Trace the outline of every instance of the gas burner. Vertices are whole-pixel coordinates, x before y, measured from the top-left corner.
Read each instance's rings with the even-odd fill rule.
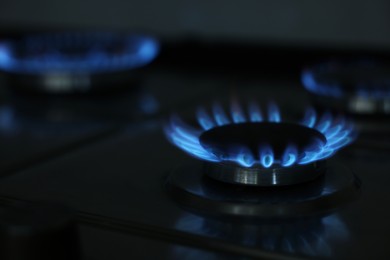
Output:
[[[332,62],[316,65],[310,68],[304,69],[302,75],[302,81],[305,88],[312,94],[315,101],[318,106],[340,110],[354,114],[361,115],[386,115],[390,114],[390,65],[386,63],[380,63],[363,61],[359,62]]]
[[[312,180],[324,173],[326,164],[324,160],[352,141],[354,133],[352,125],[342,117],[336,117],[327,113],[318,119],[314,110],[309,109],[301,122],[298,123],[283,121],[276,105],[269,105],[268,114],[268,119],[264,118],[257,104],[252,103],[249,107],[247,116],[239,105],[234,104],[231,109],[231,114],[229,118],[220,105],[214,105],[212,117],[203,109],[198,110],[198,121],[203,130],[196,129],[184,123],[178,117],[173,117],[166,130],[167,137],[177,146],[191,155],[205,161],[205,173],[210,177],[225,182],[247,185],[266,186],[275,186],[295,184]]]
[[[197,121],[203,129],[197,129],[184,123],[175,115],[166,128],[166,134],[171,142],[189,154],[201,160],[193,164],[181,166],[171,173],[167,183],[168,190],[180,203],[207,214],[225,214],[229,215],[270,217],[279,216],[296,216],[334,210],[355,196],[359,185],[354,175],[348,169],[326,160],[338,150],[354,140],[353,125],[343,117],[326,113],[317,118],[315,111],[311,109],[307,110],[306,114],[300,122],[286,121],[282,120],[277,105],[269,104],[267,119],[263,116],[258,105],[253,103],[249,107],[247,116],[236,102],[231,108],[231,115],[227,116],[221,105],[214,105],[212,117],[202,107],[198,112]]]
[[[0,69],[6,71],[13,88],[18,87],[28,92],[63,93],[98,91],[124,86],[134,79],[133,75],[129,76],[129,71],[143,66],[149,63],[156,57],[158,50],[158,43],[152,38],[139,35],[129,35],[117,33],[100,33],[75,32],[71,33],[55,33],[26,36],[16,39],[11,39],[0,42]]]

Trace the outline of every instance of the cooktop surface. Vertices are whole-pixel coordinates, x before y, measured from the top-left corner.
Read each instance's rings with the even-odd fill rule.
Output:
[[[284,77],[239,73],[209,73],[162,66],[151,67],[142,71],[134,89],[101,95],[55,95],[49,94],[25,95],[8,90],[4,97],[0,112],[0,142],[1,146],[0,177],[0,214],[21,205],[48,201],[67,205],[71,209],[78,228],[77,234],[80,259],[201,259],[259,258],[272,259],[338,258],[343,259],[384,259],[390,256],[389,237],[390,199],[388,185],[390,181],[389,143],[390,139],[386,132],[375,133],[376,126],[366,133],[363,126],[366,120],[347,111],[341,117],[331,106],[327,112],[322,102],[320,107],[303,86],[298,75]],[[374,119],[381,125],[389,120],[385,115],[364,115],[371,126]],[[313,107],[318,114],[315,119],[305,117]],[[196,126],[194,132],[186,132],[186,126]],[[2,87],[9,90],[9,82],[3,81]],[[259,110],[249,104],[253,101],[259,105]]]

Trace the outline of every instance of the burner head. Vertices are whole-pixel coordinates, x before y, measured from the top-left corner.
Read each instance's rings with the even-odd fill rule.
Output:
[[[123,80],[129,81],[127,74],[132,70],[143,66],[149,63],[156,57],[158,50],[158,44],[154,39],[146,36],[116,33],[80,32],[50,33],[26,36],[0,41],[0,69],[8,73],[10,84],[21,88],[25,91],[36,92],[40,91],[54,93],[84,92],[92,88],[110,88],[114,85],[122,84]]]
[[[177,146],[192,155],[205,161],[204,173],[213,178],[225,182],[239,184],[263,186],[272,186],[296,184],[314,179],[324,172],[325,164],[323,160],[331,156],[339,149],[353,140],[353,131],[351,125],[343,119],[326,114],[317,120],[314,110],[308,110],[302,122],[296,123],[283,122],[276,106],[271,104],[268,110],[268,119],[263,117],[258,106],[251,104],[247,116],[240,107],[232,106],[231,117],[227,116],[221,107],[217,105],[213,107],[213,117],[209,116],[203,109],[198,112],[198,121],[204,130],[197,130],[185,124],[174,116],[166,130],[167,137]]]
[[[206,131],[200,135],[199,141],[203,148],[222,160],[235,157],[237,153],[239,153],[241,149],[245,149],[245,155],[248,165],[253,165],[255,161],[259,161],[262,166],[266,168],[270,167],[275,160],[286,167],[290,160],[295,160],[289,156],[301,157],[305,151],[311,149],[317,151],[321,150],[326,145],[326,139],[322,133],[318,131],[301,125],[290,123],[256,122],[244,123],[232,124],[216,127]],[[286,149],[291,152],[286,154]],[[259,160],[254,159],[259,156]]]
[[[314,66],[303,70],[302,75],[302,83],[307,90],[314,95],[315,100],[318,105],[357,114],[390,114],[390,64],[385,63],[365,62],[356,62],[331,62]]]
[[[254,122],[225,125],[205,131],[200,137],[200,144],[208,151],[222,160],[225,158],[233,158],[244,151],[242,158],[242,162],[252,166],[249,168],[232,163],[209,163],[205,168],[205,173],[212,178],[226,182],[240,184],[264,186],[296,184],[314,179],[323,173],[325,163],[314,163],[306,165],[289,167],[283,167],[294,163],[299,158],[303,158],[305,151],[311,150],[320,151],[326,145],[326,139],[319,131],[303,126],[297,124],[287,123],[274,123],[268,122],[258,123]]]

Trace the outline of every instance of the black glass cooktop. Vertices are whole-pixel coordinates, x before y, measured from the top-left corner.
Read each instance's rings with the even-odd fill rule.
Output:
[[[329,181],[304,184],[310,198],[337,193],[331,199],[310,201],[317,206],[305,208],[304,214],[279,212],[275,215],[250,214],[250,217],[215,210],[211,207],[191,207],[169,189],[169,176],[182,166],[184,176],[203,175],[201,161],[179,150],[166,139],[164,129],[171,114],[175,113],[190,122],[194,122],[193,115],[199,106],[208,106],[216,100],[228,102],[233,96],[242,100],[254,99],[262,103],[274,100],[289,118],[300,118],[300,112],[310,106],[311,100],[295,74],[282,77],[253,73],[200,72],[158,65],[144,70],[141,91],[107,96],[60,97],[44,96],[35,97],[5,96],[0,112],[0,141],[1,149],[0,174],[0,213],[23,202],[51,201],[64,203],[75,211],[82,259],[242,259],[251,258],[280,259],[332,258],[351,259],[384,259],[390,256],[389,238],[390,196],[388,187],[390,180],[389,146],[377,139],[389,140],[387,135],[356,137],[362,139],[333,155],[326,167],[336,167],[331,176],[336,179],[340,176],[353,179],[353,183],[344,186],[354,191],[339,194],[338,182]],[[229,212],[234,212],[234,203],[278,204],[279,198],[265,190],[253,193],[234,187],[234,192],[225,197],[218,191],[222,184],[224,192],[230,187],[207,178],[200,186],[192,187],[194,192],[233,204]],[[304,204],[308,200],[298,187],[282,191],[284,205],[294,204],[297,199]],[[210,203],[206,199],[194,203]],[[317,211],[317,207],[330,209]],[[38,104],[48,104],[44,108]]]

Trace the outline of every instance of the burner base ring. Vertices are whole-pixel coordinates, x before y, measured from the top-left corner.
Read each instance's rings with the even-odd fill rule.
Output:
[[[173,199],[185,208],[196,213],[207,215],[216,216],[260,218],[278,218],[307,216],[330,213],[340,207],[355,199],[359,193],[360,182],[357,178],[351,171],[339,164],[332,163],[328,165],[326,173],[313,181],[295,185],[275,187],[259,187],[230,184],[216,181],[203,174],[203,164],[198,162],[193,164],[182,166],[173,171],[167,180],[166,187]]]
[[[302,183],[316,179],[326,171],[326,160],[318,161],[304,165],[299,165],[286,168],[281,167],[277,168],[258,168],[254,167],[250,168],[241,167],[236,165],[225,163],[205,163],[205,173],[210,177],[216,180],[229,183],[235,184],[259,186],[281,186]]]

